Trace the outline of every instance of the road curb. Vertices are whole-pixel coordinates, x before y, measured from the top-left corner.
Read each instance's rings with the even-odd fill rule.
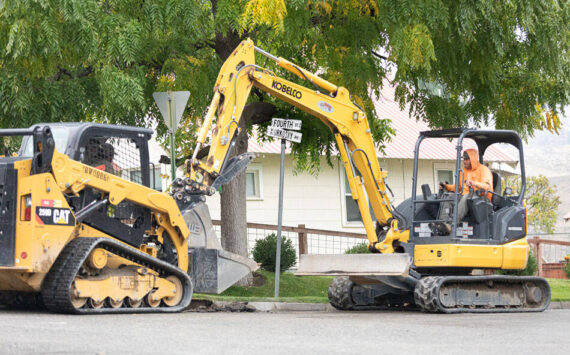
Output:
[[[548,308],[549,309],[570,309],[570,302],[566,301],[562,302],[551,302],[551,303]]]
[[[248,305],[255,307],[257,311],[266,312],[283,312],[306,311],[315,311],[326,312],[337,311],[330,304],[314,303],[297,303],[275,302],[249,302]]]
[[[248,306],[254,308],[256,312],[336,312],[337,310],[329,304],[315,303],[299,303],[277,302],[243,302]],[[570,302],[552,302],[548,308],[549,310],[570,309]],[[223,309],[237,302],[215,301],[212,303],[220,309]]]

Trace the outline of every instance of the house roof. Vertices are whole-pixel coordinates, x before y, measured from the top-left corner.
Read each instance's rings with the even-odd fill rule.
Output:
[[[380,96],[374,103],[378,118],[391,119],[395,133],[390,142],[386,142],[384,152],[377,151],[378,157],[392,159],[413,159],[416,141],[421,131],[426,131],[430,130],[428,123],[409,116],[407,107],[401,111],[398,103],[394,101],[395,88],[386,81]],[[456,140],[438,139],[425,139],[422,143],[420,150],[420,159],[433,160],[456,160]],[[258,143],[255,137],[250,137],[248,147],[249,152],[276,154],[281,153],[281,145],[279,140],[268,142]],[[495,145],[487,149],[484,157],[486,162],[506,162],[513,163],[517,161],[506,152]],[[471,140],[466,139],[462,145],[466,148],[476,148],[476,144]],[[291,149],[287,148],[286,153],[290,153]]]

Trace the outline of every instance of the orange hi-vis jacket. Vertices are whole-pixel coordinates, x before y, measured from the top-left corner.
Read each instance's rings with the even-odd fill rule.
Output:
[[[468,149],[464,151],[469,155],[471,164],[471,169],[464,169],[464,176],[460,176],[460,182],[461,180],[460,189],[461,187],[460,193],[464,195],[469,193],[469,187],[466,182],[467,180],[471,180],[475,188],[480,190],[493,191],[493,185],[492,183],[493,179],[492,174],[489,168],[479,162],[478,154],[475,149]],[[445,187],[448,191],[455,191],[455,185],[449,184],[445,185]],[[487,197],[491,199],[491,194]]]

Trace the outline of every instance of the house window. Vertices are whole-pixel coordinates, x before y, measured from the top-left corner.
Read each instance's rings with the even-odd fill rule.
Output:
[[[158,166],[153,169],[152,164],[149,170],[150,174],[150,188],[154,189],[158,191],[162,191],[162,180],[160,166]],[[140,169],[129,170],[129,177],[130,181],[142,181],[142,177]]]
[[[136,170],[131,170],[129,173],[129,180],[132,181],[142,181],[142,175],[140,169],[134,169]]]
[[[439,188],[439,182],[446,182],[446,181],[450,184],[454,184],[454,173],[455,169],[452,163],[435,163],[434,166],[434,177],[435,181],[434,186],[436,192]]]
[[[246,171],[246,199],[251,200],[258,200],[262,199],[262,184],[261,186],[262,178],[262,169],[260,164],[254,164],[249,165]]]
[[[342,184],[341,182],[343,213],[343,220],[347,226],[362,226],[362,217],[356,201],[352,197],[352,193],[348,181],[345,170],[341,168],[340,168]],[[369,201],[369,207],[373,221],[377,221],[376,220]],[[368,198],[366,195],[365,197],[368,202]]]
[[[437,178],[438,182],[442,181],[443,182],[447,181],[448,182],[451,184],[453,184],[453,171],[449,170],[438,170],[437,173]]]
[[[162,181],[161,170],[160,166],[155,166],[153,169],[151,164],[150,175],[150,187],[155,190],[159,191],[163,191],[162,186]]]

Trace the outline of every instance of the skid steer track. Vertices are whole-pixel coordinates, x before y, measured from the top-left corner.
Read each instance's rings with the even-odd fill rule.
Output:
[[[68,243],[50,270],[43,283],[42,294],[43,301],[48,310],[61,313],[86,314],[119,313],[154,313],[179,312],[185,310],[191,302],[193,288],[191,280],[187,273],[173,265],[150,256],[113,240],[105,238],[77,238]],[[84,307],[80,308],[75,308],[70,297],[70,291],[77,274],[89,255],[96,248],[101,248],[159,273],[160,277],[175,276],[182,282],[183,296],[178,305],[170,307],[151,307],[145,306],[138,308],[103,308],[97,309]]]
[[[540,312],[545,310],[550,305],[550,287],[544,278],[536,277],[504,276],[429,276],[421,279],[416,286],[414,293],[414,299],[416,303],[423,311],[433,313],[489,313]]]

